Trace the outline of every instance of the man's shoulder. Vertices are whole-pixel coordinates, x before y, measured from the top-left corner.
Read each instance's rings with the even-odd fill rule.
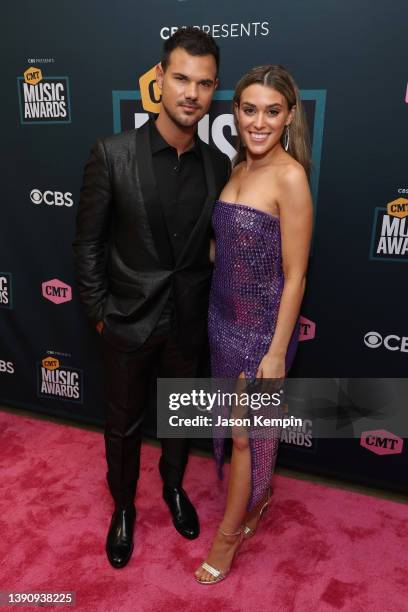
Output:
[[[103,144],[106,149],[111,150],[115,150],[119,148],[127,146],[134,143],[137,129],[132,129],[122,132],[118,133],[105,137],[99,139]]]
[[[94,145],[97,149],[103,148],[106,155],[110,160],[124,154],[134,155],[136,151],[136,133],[140,130],[145,133],[147,127],[144,123],[140,128],[125,131],[111,135],[99,138]]]

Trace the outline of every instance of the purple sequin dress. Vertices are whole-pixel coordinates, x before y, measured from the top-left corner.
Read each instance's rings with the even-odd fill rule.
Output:
[[[215,263],[210,296],[209,317],[209,333],[212,373],[213,378],[237,378],[242,371],[247,378],[254,378],[261,360],[268,350],[275,330],[277,318],[284,281],[282,266],[280,225],[279,218],[247,205],[217,200],[215,204],[212,219],[216,244]],[[251,456],[251,492],[248,509],[252,509],[265,495],[270,484],[275,465],[281,431],[280,427],[271,427],[266,438],[249,437]],[[215,437],[214,442],[215,457],[220,478],[224,459],[224,439]],[[286,372],[290,367],[295,354],[299,332],[296,324],[286,355]]]

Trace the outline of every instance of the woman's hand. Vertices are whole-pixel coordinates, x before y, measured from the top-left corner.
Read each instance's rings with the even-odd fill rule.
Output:
[[[281,379],[285,377],[285,355],[274,355],[270,353],[266,353],[259,364],[256,376],[257,378],[276,379]]]

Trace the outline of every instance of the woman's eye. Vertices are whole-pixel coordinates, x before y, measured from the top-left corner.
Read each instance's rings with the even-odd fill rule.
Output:
[[[249,108],[245,108],[243,109],[245,114],[249,114],[247,115],[253,114],[254,110],[253,112],[253,109]]]

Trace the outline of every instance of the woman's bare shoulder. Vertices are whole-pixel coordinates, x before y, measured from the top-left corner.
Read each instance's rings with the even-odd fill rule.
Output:
[[[282,185],[291,186],[298,186],[308,182],[306,173],[304,167],[296,160],[289,155],[288,155],[283,158],[282,162],[274,167],[275,175],[278,180]]]

